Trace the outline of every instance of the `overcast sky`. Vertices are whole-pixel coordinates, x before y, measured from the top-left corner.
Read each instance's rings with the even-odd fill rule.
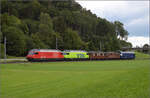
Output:
[[[76,0],[82,7],[88,9],[86,10],[91,10],[91,12],[95,14],[99,17],[106,18],[108,20],[113,22],[113,21],[117,20],[121,21],[124,25],[125,28],[129,33],[128,41],[132,43],[134,47],[135,46],[141,46],[146,43],[148,44],[149,42],[149,1],[114,1],[94,1],[90,0],[86,1],[82,0]]]

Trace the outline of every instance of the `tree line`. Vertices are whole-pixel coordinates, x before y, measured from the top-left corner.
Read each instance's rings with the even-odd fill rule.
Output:
[[[111,22],[103,18],[98,17],[89,10],[82,8],[80,4],[79,4],[73,0],[60,1],[46,0],[48,1],[36,0],[17,0],[13,1],[9,0],[1,0],[1,11],[0,15],[1,23],[1,30],[0,34],[1,40],[1,47],[4,47],[4,37],[8,38],[7,39],[7,54],[14,56],[23,56],[27,54],[30,49],[56,49],[56,40],[58,44],[58,49],[62,50],[67,49],[76,49],[92,51],[96,51],[101,49],[101,51],[115,51],[119,50],[123,47],[132,47],[132,43],[126,42],[128,36],[128,32],[124,29],[123,24],[119,21]]]

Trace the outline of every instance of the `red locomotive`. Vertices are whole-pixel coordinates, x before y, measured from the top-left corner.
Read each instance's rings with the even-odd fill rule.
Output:
[[[44,49],[34,49],[30,51],[29,52],[26,58],[30,61],[54,61],[63,60],[64,58],[64,57],[61,51],[59,50]]]

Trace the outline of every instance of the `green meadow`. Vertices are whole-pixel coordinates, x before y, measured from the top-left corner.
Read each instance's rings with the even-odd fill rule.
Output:
[[[150,55],[149,54],[145,54],[140,52],[135,52],[136,58],[134,59],[149,59],[150,61]]]
[[[47,98],[56,97],[63,98],[88,97],[95,98],[93,97],[102,98],[150,98],[150,60],[115,60],[113,61],[92,61],[70,62],[60,62],[38,63],[33,63],[11,64],[0,64],[0,97],[3,98]]]

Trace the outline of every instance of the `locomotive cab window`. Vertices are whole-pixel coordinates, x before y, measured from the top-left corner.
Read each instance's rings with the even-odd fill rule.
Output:
[[[33,53],[36,54],[38,54],[38,52]]]
[[[63,55],[69,55],[69,53],[63,53]]]

